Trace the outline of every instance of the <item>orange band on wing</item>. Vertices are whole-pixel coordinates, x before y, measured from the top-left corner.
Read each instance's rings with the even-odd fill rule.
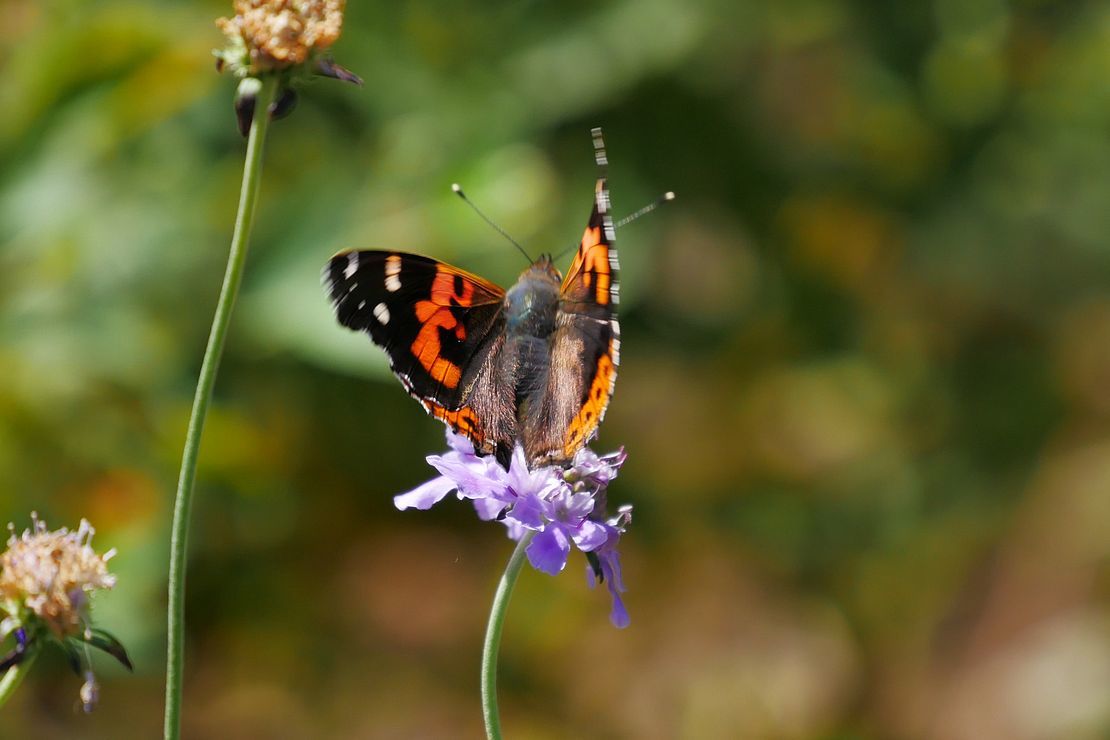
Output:
[[[473,439],[478,439],[480,435],[477,414],[469,407],[465,406],[453,411],[437,405],[431,405],[430,411],[432,415],[448,424],[452,429]]]
[[[450,310],[450,306],[472,306],[476,287],[467,280],[456,280],[456,275],[439,266],[430,293],[431,299],[418,301],[415,306],[416,317],[421,324],[421,328],[411,347],[412,353],[435,381],[450,389],[456,388],[461,378],[461,370],[459,366],[442,357],[442,345],[439,330],[454,331],[455,337],[461,342],[466,339],[465,327]],[[456,283],[461,284],[461,292],[456,291]]]
[[[610,351],[600,356],[598,360],[596,372],[583,405],[568,427],[563,454],[569,458],[577,452],[600,422],[610,397],[615,375],[616,367],[611,357],[612,345]]]
[[[449,306],[453,305],[472,306],[475,292],[475,285],[464,277],[448,270],[442,265],[438,265],[436,274],[430,292],[432,302],[442,306]],[[456,290],[456,284],[461,285],[461,292]]]
[[[609,245],[602,243],[602,232],[600,226],[587,227],[583,235],[582,244],[587,245],[580,248],[580,255],[582,259],[582,277],[583,283],[586,288],[594,287],[595,299],[600,305],[607,305],[610,299],[611,269],[609,259]],[[597,280],[596,285],[593,284],[593,278],[596,274]]]

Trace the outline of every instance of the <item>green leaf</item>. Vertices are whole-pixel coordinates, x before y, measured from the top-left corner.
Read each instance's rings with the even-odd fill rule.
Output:
[[[101,629],[95,628],[87,632],[88,636],[85,640],[87,643],[109,654],[114,657],[130,671],[133,671],[133,666],[122,643],[111,634]]]

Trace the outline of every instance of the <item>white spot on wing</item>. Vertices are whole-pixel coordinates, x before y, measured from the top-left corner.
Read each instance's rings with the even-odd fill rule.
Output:
[[[395,292],[401,288],[401,281],[399,276],[401,271],[401,257],[398,255],[391,255],[386,259],[385,268],[385,287],[390,292]]]
[[[383,325],[387,325],[390,319],[390,313],[387,306],[383,303],[379,303],[373,308],[373,313],[376,319]]]
[[[357,252],[352,252],[348,254],[348,263],[344,270],[344,276],[348,279],[352,278],[357,271],[359,263],[359,256]]]

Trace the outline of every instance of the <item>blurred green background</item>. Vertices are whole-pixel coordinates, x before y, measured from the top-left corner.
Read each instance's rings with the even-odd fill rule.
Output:
[[[478,656],[489,599],[511,547],[499,526],[479,523],[468,505],[449,501],[430,513],[396,512],[390,497],[431,477],[423,456],[443,449],[442,428],[405,395],[370,342],[335,325],[318,279],[333,252],[355,246],[421,251],[509,285],[524,266],[519,256],[449,192],[453,180],[532,252],[560,250],[582,233],[595,177],[588,129],[605,126],[618,216],[674,189],[676,203],[621,230],[623,364],[598,451],[625,445],[631,456],[609,499],[637,507],[624,547],[631,628],[612,629],[605,592],[587,590],[580,555],[558,579],[526,570],[511,607],[502,656],[503,718],[509,738],[1103,738],[1110,732],[1110,5],[1100,1],[937,0],[933,2],[628,0],[597,3],[352,3],[335,58],[365,78],[363,89],[324,80],[303,89],[298,110],[271,128],[257,227],[202,452],[190,545],[185,733],[191,738],[478,738]],[[116,546],[119,586],[96,601],[96,618],[131,648],[135,675],[100,659],[101,707],[89,717],[77,711],[77,680],[56,653],[43,658],[0,718],[2,738],[152,738],[161,732],[166,567],[171,501],[191,397],[227,253],[244,151],[231,108],[235,82],[212,69],[225,2],[161,3],[0,0],[0,519],[24,527],[35,509],[54,527],[92,520],[100,549]]]

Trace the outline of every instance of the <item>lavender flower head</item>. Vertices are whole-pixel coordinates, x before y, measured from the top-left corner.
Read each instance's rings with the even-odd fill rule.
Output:
[[[565,568],[572,545],[587,555],[589,583],[606,582],[612,601],[610,621],[620,629],[629,625],[629,616],[621,598],[623,586],[617,545],[631,518],[631,506],[621,506],[616,517],[606,518],[606,489],[627,457],[623,449],[601,457],[586,447],[579,451],[568,468],[553,466],[529,470],[522,448],[515,448],[507,471],[491,456],[478,456],[470,440],[447,430],[447,442],[450,449],[442,455],[431,455],[426,460],[441,474],[409,492],[396,496],[394,502],[398,509],[427,510],[453,492],[461,499],[471,500],[480,519],[487,521],[497,520],[504,524],[511,539],[518,542],[529,530],[535,534],[525,553],[533,568],[554,576]]]

